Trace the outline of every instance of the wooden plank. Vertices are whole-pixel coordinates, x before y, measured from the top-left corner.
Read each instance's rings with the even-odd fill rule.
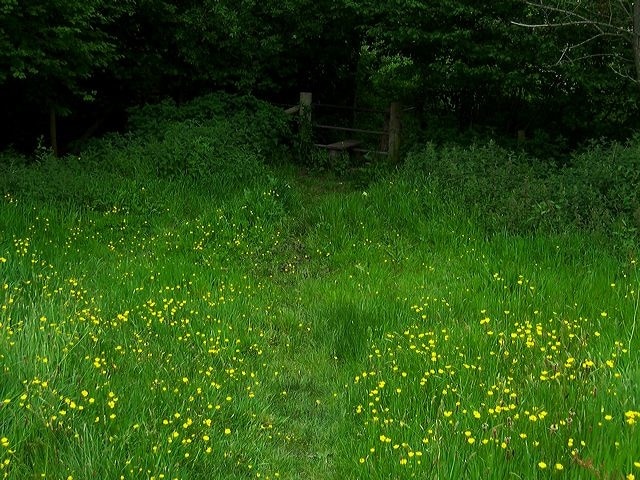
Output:
[[[523,129],[519,129],[517,132],[517,139],[518,143],[522,143],[526,141],[526,131]]]
[[[57,125],[57,118],[55,109],[52,106],[50,109],[50,138],[52,151],[55,157],[59,156],[58,142]]]
[[[363,141],[353,139],[349,139],[325,145],[325,148],[332,150],[338,150],[342,151],[351,149],[361,144]]]
[[[360,112],[377,113],[382,114],[386,114],[389,112],[385,110],[367,108],[361,107],[353,107],[349,106],[339,105],[320,103],[314,103],[313,106],[319,108],[346,110]]]
[[[298,154],[299,160],[303,163],[307,163],[310,161],[313,142],[312,111],[312,98],[313,96],[311,92],[300,92],[298,113],[299,117],[298,134]]]
[[[341,151],[352,150],[359,145],[362,144],[362,141],[353,139],[349,139],[347,140],[341,141],[329,144],[314,144],[315,147],[322,148],[334,151]]]
[[[289,114],[290,115],[298,113],[300,110],[300,105],[296,105],[285,110],[284,111],[285,114]]]
[[[382,135],[386,134],[388,132],[382,131],[367,130],[361,129],[335,126],[318,124],[312,125],[316,128],[323,129],[339,131],[345,131],[350,132],[367,134]]]
[[[352,150],[353,152],[362,153],[371,153],[377,155],[388,155],[388,152],[386,151],[372,150],[360,148],[353,148]]]

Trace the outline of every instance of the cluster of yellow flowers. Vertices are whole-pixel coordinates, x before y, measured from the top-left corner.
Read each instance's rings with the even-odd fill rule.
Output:
[[[462,455],[469,458],[502,459],[515,474],[523,474],[522,464],[578,475],[579,469],[623,468],[617,464],[596,467],[590,458],[598,455],[599,448],[616,448],[617,456],[624,455],[627,466],[634,455],[634,432],[621,430],[617,418],[632,426],[640,420],[640,412],[623,410],[626,401],[617,389],[624,374],[617,364],[629,354],[623,341],[609,337],[604,341],[597,322],[584,316],[573,320],[553,314],[546,318],[540,309],[534,309],[521,320],[508,310],[492,315],[486,309],[480,310],[480,322],[459,321],[459,329],[430,326],[429,308],[449,305],[445,299],[427,298],[412,307],[419,321],[402,332],[388,332],[382,341],[371,345],[368,370],[354,376],[354,386],[366,385],[366,396],[353,408],[368,436],[379,440],[379,447],[371,439],[362,446],[369,450],[358,456],[358,464],[364,467],[396,464],[418,468],[425,456],[434,462],[442,448],[442,441],[474,449]],[[536,289],[521,276],[517,281],[532,291]],[[610,315],[603,313],[598,316],[606,322]],[[423,445],[420,451],[414,446],[419,442]],[[494,281],[504,281],[497,274]],[[516,457],[520,462],[509,462]]]

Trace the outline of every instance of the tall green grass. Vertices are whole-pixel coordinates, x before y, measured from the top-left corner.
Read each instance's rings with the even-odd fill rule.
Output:
[[[506,154],[500,150],[426,151],[411,158],[404,170],[352,189],[347,178],[301,176],[295,168],[275,168],[234,136],[228,150],[218,148],[216,133],[246,129],[242,122],[191,128],[185,113],[161,107],[173,129],[145,127],[127,139],[107,139],[77,158],[55,159],[43,155],[37,164],[2,157],[0,216],[0,473],[3,478],[223,478],[551,478],[631,478],[640,471],[637,430],[640,419],[637,317],[640,287],[636,248],[629,234],[616,246],[613,234],[573,222],[560,229],[555,223],[518,226],[514,219],[533,204],[512,212],[500,203],[499,187],[472,162]],[[197,156],[198,175],[161,172],[154,152],[163,152],[167,164],[180,166],[180,154]],[[509,176],[524,171],[533,183],[544,179],[531,173],[538,166],[513,166],[504,175],[496,160],[492,173]],[[522,185],[513,177],[503,177],[502,197],[514,202]],[[566,170],[544,173],[559,183]],[[611,185],[607,198],[625,187]]]

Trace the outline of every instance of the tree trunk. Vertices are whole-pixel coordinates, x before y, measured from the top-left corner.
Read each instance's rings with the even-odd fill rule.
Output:
[[[634,61],[636,73],[636,79],[640,84],[640,0],[634,0],[633,9],[633,51]]]
[[[57,122],[56,113],[54,107],[50,107],[50,133],[51,147],[54,155],[57,157],[59,153],[58,147],[57,136]]]

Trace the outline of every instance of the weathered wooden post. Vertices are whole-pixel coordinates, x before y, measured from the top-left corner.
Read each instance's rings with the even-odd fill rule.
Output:
[[[299,109],[299,160],[303,163],[309,163],[311,159],[312,139],[312,92],[300,92]]]
[[[58,157],[59,155],[58,143],[57,124],[57,118],[56,111],[52,105],[50,108],[50,122],[49,120],[50,134],[51,148],[54,156]]]
[[[400,159],[400,144],[401,122],[401,104],[398,102],[392,102],[390,108],[389,129],[388,152],[389,159],[393,163],[398,163]]]
[[[517,142],[520,144],[525,142],[526,140],[526,133],[524,129],[519,129],[517,132]]]
[[[312,100],[313,96],[311,92],[301,92],[300,95],[300,110],[299,110],[301,118],[301,122],[306,122],[310,124],[311,122],[311,112]]]

